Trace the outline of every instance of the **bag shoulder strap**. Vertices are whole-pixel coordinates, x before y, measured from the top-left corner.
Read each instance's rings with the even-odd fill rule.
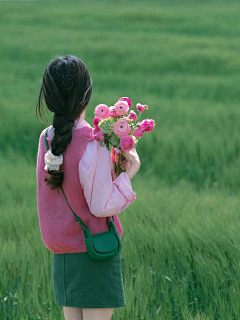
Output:
[[[61,185],[60,188],[67,202],[70,209],[74,215],[75,219],[80,226],[83,231],[85,231],[85,229],[89,229],[87,225],[76,215],[74,211],[70,205],[70,204],[66,196],[62,187]],[[46,149],[49,150],[49,147],[47,139],[47,133],[49,129],[47,129],[44,136],[45,141]],[[108,225],[110,221],[109,218],[108,216],[108,218]],[[113,222],[114,224],[114,218],[112,215]]]

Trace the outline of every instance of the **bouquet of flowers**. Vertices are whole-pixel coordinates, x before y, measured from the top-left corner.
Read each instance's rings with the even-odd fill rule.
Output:
[[[131,106],[131,100],[127,97],[121,97],[114,105],[109,107],[104,104],[99,104],[95,109],[95,117],[93,121],[95,138],[100,144],[102,146],[106,145],[110,152],[113,163],[115,178],[123,171],[121,168],[122,161],[124,160],[123,151],[129,151],[136,147],[139,140],[143,135],[144,133],[152,131],[155,126],[154,120],[150,119],[139,121],[143,111],[148,110],[148,106],[137,103],[136,107],[138,114],[134,111],[130,110]]]

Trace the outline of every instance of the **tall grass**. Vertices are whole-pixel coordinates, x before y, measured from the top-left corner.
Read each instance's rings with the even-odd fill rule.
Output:
[[[114,319],[191,319],[198,314],[195,319],[223,319],[225,314],[230,319],[237,319],[240,309],[238,301],[240,268],[239,270],[240,239],[237,220],[240,203],[239,196],[211,189],[198,192],[187,183],[183,181],[177,186],[170,188],[152,178],[136,177],[132,184],[139,198],[124,212],[119,215],[124,229],[122,238],[123,248],[121,252],[124,283],[127,306],[115,310]],[[36,203],[35,169],[24,161],[9,165],[1,158],[0,162],[6,169],[0,173],[1,180],[5,186],[1,191],[1,219],[0,232],[1,236],[0,319],[4,320],[41,319],[63,319],[61,308],[55,305],[53,296],[52,273],[52,254],[44,247],[39,230]]]

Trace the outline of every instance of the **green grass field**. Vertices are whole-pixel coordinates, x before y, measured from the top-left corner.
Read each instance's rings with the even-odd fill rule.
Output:
[[[143,116],[155,119],[156,126],[154,132],[145,135],[139,143],[138,150],[142,164],[141,170],[133,180],[133,187],[138,199],[120,215],[123,228],[122,264],[127,306],[115,310],[113,320],[169,320],[240,320],[239,294],[240,290],[240,236],[238,231],[240,206],[240,93],[240,3],[236,1],[86,1],[79,2],[48,1],[28,2],[0,2],[0,211],[1,215],[0,232],[0,320],[63,320],[62,309],[54,304],[52,281],[52,254],[43,245],[38,224],[36,194],[36,159],[39,134],[48,123],[36,121],[35,108],[42,74],[49,61],[58,55],[71,53],[77,55],[87,64],[93,80],[93,95],[85,117],[91,123],[95,106],[100,103],[111,105],[121,96],[129,96],[134,104],[138,102],[149,104],[149,110]],[[51,124],[51,114],[47,112],[47,118]]]

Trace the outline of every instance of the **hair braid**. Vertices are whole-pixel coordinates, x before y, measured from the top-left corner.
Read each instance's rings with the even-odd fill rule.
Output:
[[[55,114],[54,115],[53,122],[54,132],[54,136],[51,142],[52,153],[57,156],[61,154],[66,150],[68,145],[71,141],[72,137],[72,130],[74,122],[75,121],[70,121],[68,122],[65,116],[61,114],[57,113]],[[62,169],[60,167],[60,170],[53,170],[49,172],[52,175],[48,178],[45,178],[44,182],[45,182],[48,186],[49,184],[51,189],[55,189],[59,188],[62,184],[64,177],[64,173]],[[56,128],[54,125],[56,121],[58,120]],[[62,126],[59,124],[63,123]]]
[[[54,113],[53,123],[53,127],[55,128],[54,132],[54,136],[51,143],[52,151],[53,154],[57,156],[61,154],[66,150],[67,146],[71,141],[72,137],[72,130],[74,123],[74,121],[68,121],[66,117],[62,114],[56,113],[55,115]]]

